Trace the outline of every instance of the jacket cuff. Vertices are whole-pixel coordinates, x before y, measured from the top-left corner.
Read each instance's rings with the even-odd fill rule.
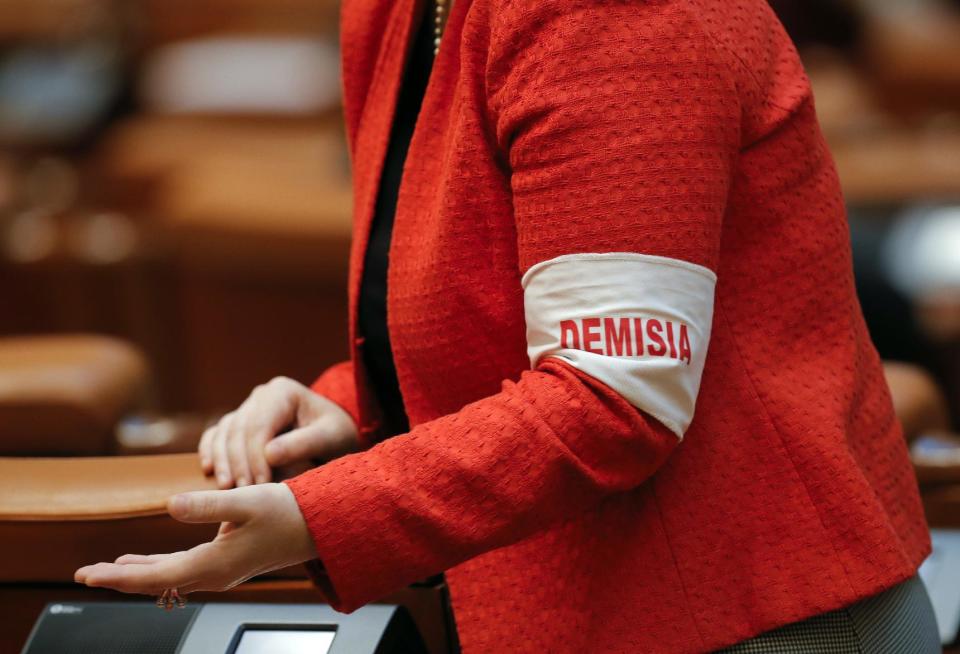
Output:
[[[378,558],[374,552],[366,551],[364,531],[374,527],[371,523],[371,506],[358,496],[359,488],[353,487],[350,481],[364,475],[342,475],[325,469],[340,466],[344,460],[354,458],[348,455],[283,482],[293,493],[317,550],[317,559],[305,564],[309,577],[331,607],[340,612],[349,613],[396,590],[389,582],[382,584],[388,574],[381,575],[369,568],[377,566]]]
[[[335,608],[340,603],[321,559],[313,559],[315,560],[305,562],[304,567],[310,580],[317,587],[326,603]]]
[[[331,366],[318,378],[310,386],[311,390],[335,403],[348,413],[356,424],[360,425],[359,410],[353,364],[350,360]]]

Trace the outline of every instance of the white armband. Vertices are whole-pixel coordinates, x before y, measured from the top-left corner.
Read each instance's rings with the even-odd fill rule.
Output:
[[[533,265],[523,277],[528,353],[532,368],[545,356],[557,357],[609,386],[634,406],[650,414],[681,438],[692,420],[711,332],[716,275],[705,267],[680,260],[633,253],[569,254]]]

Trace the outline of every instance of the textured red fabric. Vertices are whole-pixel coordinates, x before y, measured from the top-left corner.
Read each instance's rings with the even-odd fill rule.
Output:
[[[337,608],[348,611],[417,579],[446,569],[464,652],[679,652],[711,650],[875,593],[913,574],[930,547],[916,485],[880,366],[856,301],[843,204],[833,164],[817,125],[810,88],[793,47],[763,0],[619,1],[609,0],[456,0],[411,143],[396,214],[389,275],[389,327],[411,431],[288,481],[302,509],[327,574],[326,593]],[[719,275],[712,335],[695,417],[682,442],[608,388],[553,358],[527,371],[521,276],[532,264],[568,253],[613,251],[645,253],[686,260],[708,267]],[[354,362],[362,359],[354,323],[360,270],[416,0],[345,0],[341,11],[345,107],[355,186],[355,233],[350,288]],[[337,375],[354,374],[353,397],[336,401],[355,407],[365,437],[376,434],[376,416],[358,366],[338,368]]]
[[[324,396],[337,404],[342,408],[353,418],[355,422],[359,422],[360,416],[356,392],[353,366],[352,362],[348,361],[331,366],[311,385],[311,389],[317,393]]]

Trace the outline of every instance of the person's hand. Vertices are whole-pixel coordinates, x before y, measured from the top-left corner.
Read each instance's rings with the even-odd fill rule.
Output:
[[[359,449],[356,425],[350,415],[337,405],[292,379],[278,377],[255,389],[239,408],[223,417],[218,423],[205,431],[198,447],[204,474],[215,474],[219,488],[225,489],[269,482],[272,478],[271,468],[315,460],[327,461]]]
[[[199,491],[173,496],[168,503],[168,511],[178,521],[192,523],[222,522],[215,540],[182,552],[150,555],[128,554],[120,557],[113,563],[99,563],[80,568],[75,573],[75,581],[91,586],[111,588],[122,592],[160,595],[164,589],[176,588],[180,596],[197,590],[219,591],[228,589],[256,575],[317,558],[315,547],[293,494],[285,484],[274,483],[223,491]]]

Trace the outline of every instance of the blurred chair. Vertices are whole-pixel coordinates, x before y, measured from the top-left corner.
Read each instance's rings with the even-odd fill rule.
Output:
[[[75,334],[0,338],[0,456],[56,456],[139,455],[195,452],[203,431],[216,415],[194,413],[166,414],[154,411],[153,392],[155,381],[145,355],[139,348],[123,340],[105,336]]]
[[[142,406],[150,378],[150,371],[144,356],[139,350],[123,341],[108,337],[88,335],[26,336],[0,339],[0,455],[88,455],[109,453],[113,448],[116,425],[124,415]]]
[[[901,423],[905,437],[909,443],[924,434],[943,433],[949,430],[949,416],[945,399],[942,392],[930,375],[922,369],[912,364],[888,361],[884,363],[884,370],[887,382],[890,389],[896,413]]]
[[[952,110],[960,109],[960,11],[946,3],[932,1],[922,2],[890,2],[886,0],[871,0],[867,6],[861,54],[887,104],[898,111],[907,113]]]
[[[884,367],[897,412],[903,424],[905,436],[911,445],[911,455],[919,484],[928,524],[935,528],[960,528],[960,435],[951,431],[946,401],[938,386],[926,372],[913,365],[887,362]]]

